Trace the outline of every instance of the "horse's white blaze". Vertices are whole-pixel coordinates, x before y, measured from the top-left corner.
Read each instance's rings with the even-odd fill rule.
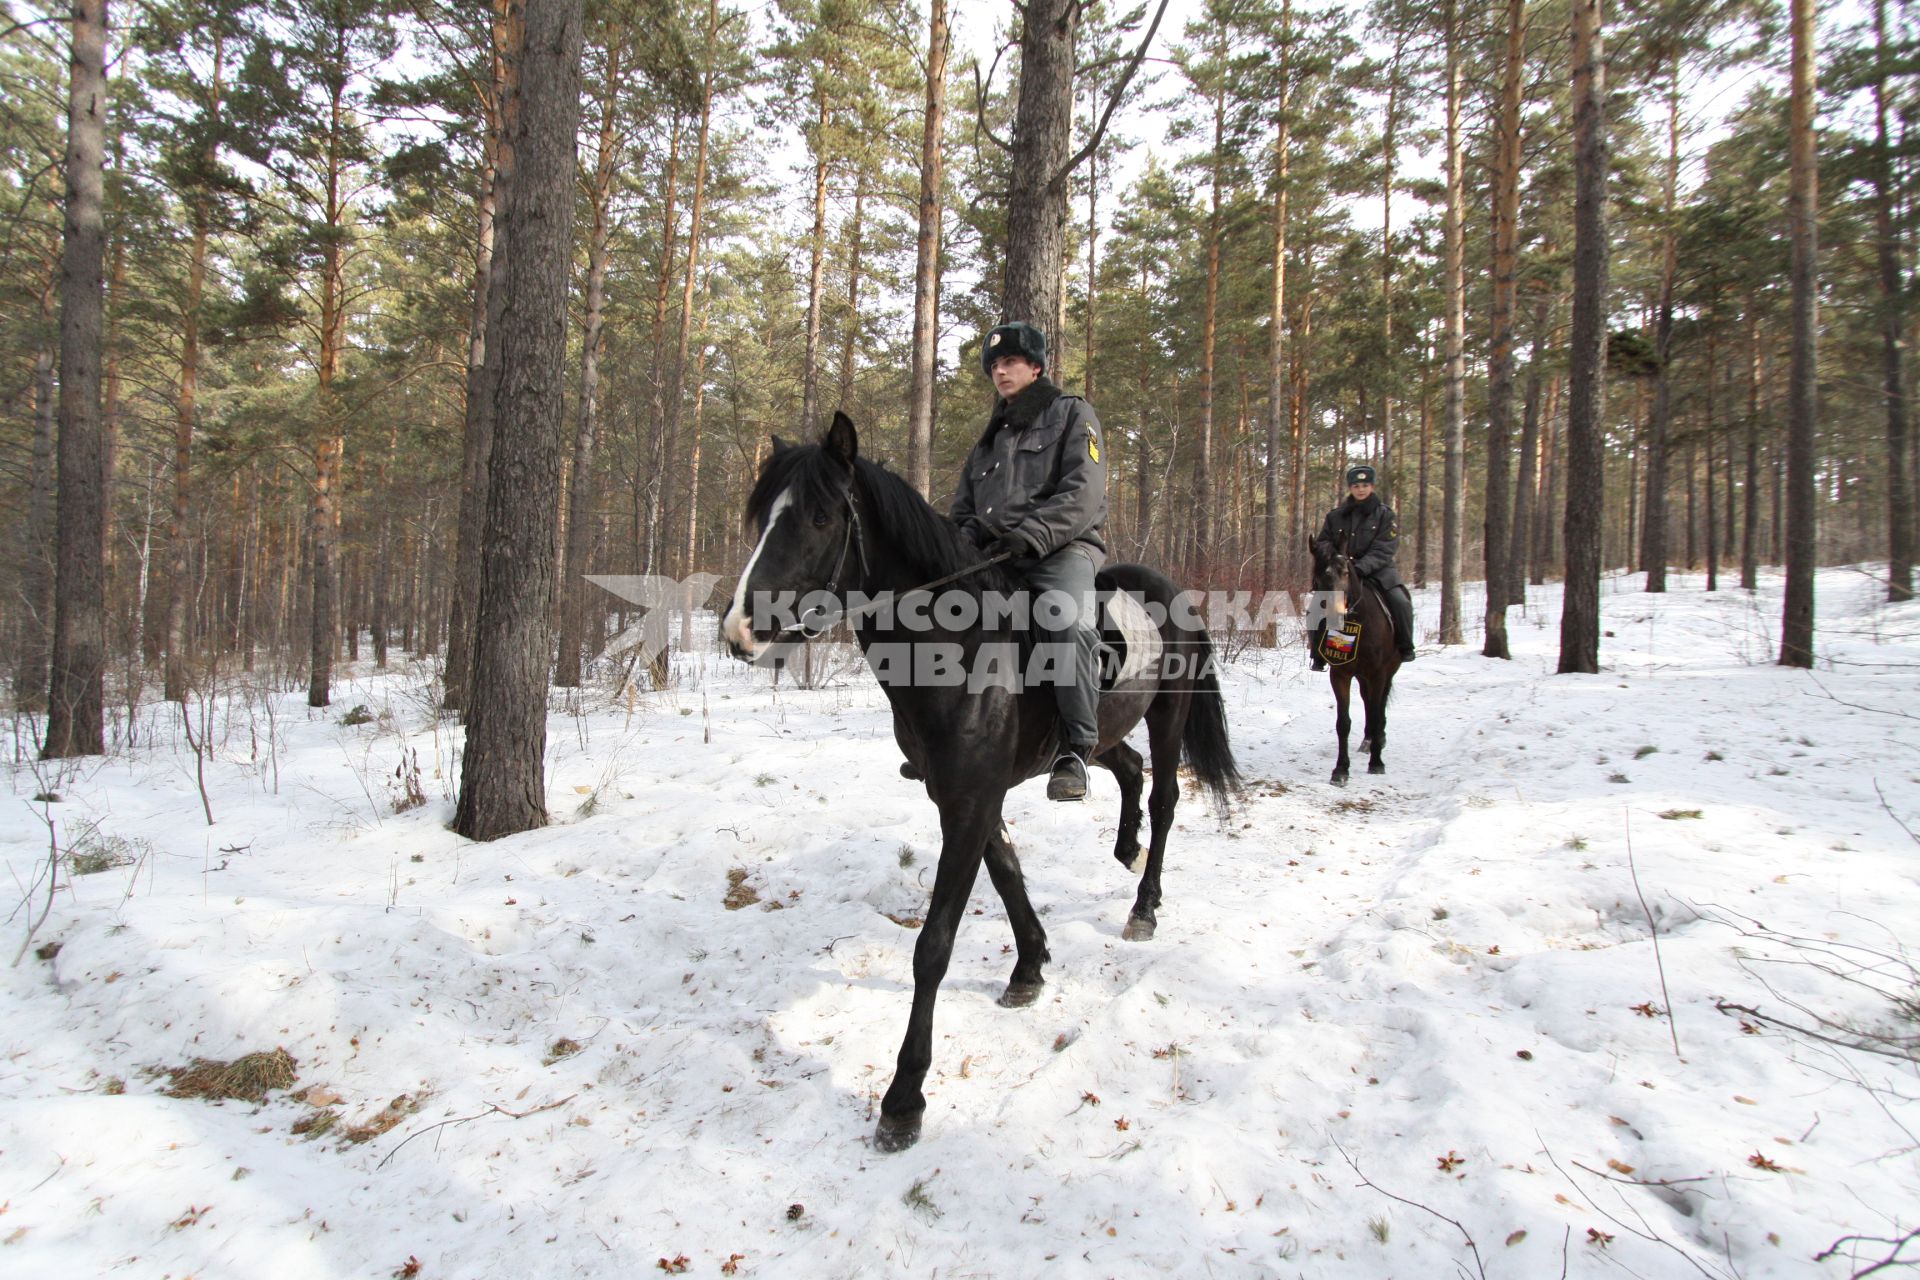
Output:
[[[751,633],[751,614],[748,607],[750,583],[755,566],[781,516],[791,504],[792,492],[790,488],[778,497],[770,509],[761,537],[740,576],[730,608],[723,621],[722,630],[727,639],[739,649],[751,656],[755,653],[756,642]]]

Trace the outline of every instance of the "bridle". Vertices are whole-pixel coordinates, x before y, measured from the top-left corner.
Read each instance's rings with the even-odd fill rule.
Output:
[[[850,551],[857,555],[863,581],[871,576],[858,509],[850,486],[842,498],[847,513],[846,530],[840,551],[823,593],[837,599],[840,594],[840,578],[845,569]],[[822,605],[814,605],[805,610],[799,620],[774,632],[775,639],[795,632],[807,640],[816,639],[831,629],[835,620],[831,611]],[[909,589],[901,594],[910,595],[940,587],[1009,559],[1012,553],[1001,553],[982,562]],[[843,615],[842,619],[851,625],[879,608],[886,601],[876,600]]]

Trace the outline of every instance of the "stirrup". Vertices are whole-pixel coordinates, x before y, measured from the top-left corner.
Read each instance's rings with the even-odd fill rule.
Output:
[[[1078,753],[1068,750],[1059,754],[1054,761],[1047,788],[1047,798],[1052,801],[1083,801],[1087,793],[1087,770],[1085,761]]]

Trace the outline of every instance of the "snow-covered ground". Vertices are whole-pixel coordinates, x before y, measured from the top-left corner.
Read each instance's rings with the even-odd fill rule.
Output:
[[[938,851],[937,815],[918,787],[900,779],[883,698],[860,666],[809,692],[709,655],[688,655],[678,690],[557,710],[549,725],[550,829],[480,846],[448,832],[458,730],[433,722],[425,672],[364,675],[319,715],[295,692],[231,691],[211,724],[207,826],[190,751],[168,707],[143,707],[137,748],[53,777],[15,763],[0,850],[13,875],[1,965],[43,907],[48,818],[65,844],[134,861],[64,882],[36,938],[0,984],[0,1272],[10,1277],[526,1277],[738,1274],[764,1276],[1850,1276],[1891,1251],[1847,1236],[1899,1238],[1920,1225],[1920,1083],[1913,1063],[1788,1032],[1772,1019],[1847,1039],[1831,1022],[1914,1039],[1872,984],[1915,1001],[1910,945],[1920,926],[1920,807],[1920,608],[1887,609],[1867,573],[1833,569],[1819,581],[1822,667],[1811,675],[1771,664],[1781,584],[1708,596],[1691,576],[1662,598],[1609,582],[1601,676],[1556,676],[1557,588],[1513,618],[1514,662],[1429,645],[1398,681],[1384,775],[1333,789],[1330,694],[1296,649],[1242,655],[1224,681],[1248,798],[1225,827],[1190,795],[1170,844],[1158,939],[1120,941],[1133,886],[1110,856],[1118,801],[1104,772],[1088,806],[1049,806],[1035,782],[1011,796],[1007,814],[1054,956],[1040,1003],[1015,1012],[994,1004],[1013,963],[1003,911],[982,875],[938,1009],[925,1138],[899,1156],[867,1145],[908,1011],[914,931]],[[297,1083],[260,1104],[169,1097],[164,1069],[278,1048],[297,1062]],[[397,814],[414,759],[426,803]]]

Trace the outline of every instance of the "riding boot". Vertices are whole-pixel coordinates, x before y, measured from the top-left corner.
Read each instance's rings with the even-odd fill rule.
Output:
[[[1087,770],[1084,756],[1076,751],[1069,750],[1060,754],[1054,761],[1047,788],[1047,798],[1052,801],[1083,801],[1087,793]]]
[[[1407,588],[1403,584],[1381,593],[1392,613],[1396,644],[1402,662],[1414,661],[1415,657],[1415,626],[1412,602]]]
[[[1326,631],[1324,622],[1312,632],[1310,639],[1310,670],[1316,672],[1324,671],[1327,665],[1321,651]]]

